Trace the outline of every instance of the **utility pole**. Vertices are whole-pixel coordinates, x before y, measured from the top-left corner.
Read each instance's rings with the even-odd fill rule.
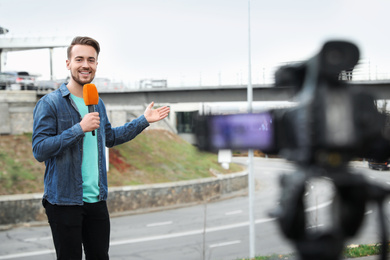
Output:
[[[248,154],[248,177],[249,211],[249,241],[250,259],[255,258],[255,229],[254,208],[254,197],[255,185],[253,173],[253,157],[254,153],[253,149],[249,149]],[[251,34],[250,11],[250,0],[248,0],[248,82],[247,93],[248,107],[247,112],[252,114],[252,107],[253,93],[251,69]]]

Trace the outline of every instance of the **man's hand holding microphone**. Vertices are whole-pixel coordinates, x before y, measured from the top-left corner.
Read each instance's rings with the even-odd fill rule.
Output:
[[[88,114],[86,114],[80,123],[81,127],[84,132],[91,132],[92,130],[92,135],[95,136],[95,129],[99,128],[100,124],[100,120],[99,113],[95,112],[94,105],[97,105],[99,101],[99,97],[96,86],[93,84],[85,84],[83,87],[83,98],[86,106],[88,106]]]
[[[92,132],[94,136],[94,130],[100,127],[100,120],[99,113],[97,112],[93,112],[91,113],[86,114],[80,123],[81,127],[84,132]]]

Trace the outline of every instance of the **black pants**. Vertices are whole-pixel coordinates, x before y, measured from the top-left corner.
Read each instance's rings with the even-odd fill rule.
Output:
[[[63,206],[53,205],[44,200],[43,202],[52,232],[52,234],[58,260],[82,260],[82,246],[83,244],[86,260],[108,260],[109,243],[110,237],[110,222],[106,202],[102,201],[97,203],[86,203],[82,206]]]

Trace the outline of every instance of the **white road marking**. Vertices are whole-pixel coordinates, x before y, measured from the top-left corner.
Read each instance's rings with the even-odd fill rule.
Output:
[[[231,215],[240,214],[244,211],[240,210],[235,210],[237,211],[226,212],[225,215]]]
[[[278,171],[281,172],[291,172],[296,171],[296,169],[280,168],[263,168],[266,169],[271,169],[272,172]]]
[[[221,247],[230,245],[242,243],[241,242],[240,240],[235,240],[237,241],[233,241],[225,242],[221,243],[213,244],[209,246],[210,248]]]
[[[372,214],[373,212],[374,211],[370,210],[366,212],[365,211],[365,215]]]
[[[322,227],[325,225],[323,224],[319,224],[317,225],[308,227],[305,229],[311,229],[315,228]]]
[[[154,227],[159,226],[170,225],[174,222],[172,221],[167,221],[165,222],[153,223],[145,225],[148,227]]]
[[[44,237],[32,238],[24,239],[25,242],[34,242],[38,241],[49,240],[53,238],[50,236],[46,236],[48,237]]]
[[[130,239],[120,240],[116,241],[112,241],[110,244],[111,246],[129,244],[151,241],[166,239],[174,238],[193,235],[203,234],[204,232],[208,233],[237,228],[242,227],[249,226],[249,222],[247,221],[248,222],[243,222],[235,224],[227,225],[216,227],[206,228],[206,230],[201,229],[183,232],[153,236],[149,237]],[[270,218],[266,219],[259,219],[254,222],[257,224],[269,222],[275,220],[275,218]]]
[[[332,200],[331,200],[315,206],[307,208],[305,211],[306,212],[314,211],[315,210],[329,206],[331,203],[332,205]]]

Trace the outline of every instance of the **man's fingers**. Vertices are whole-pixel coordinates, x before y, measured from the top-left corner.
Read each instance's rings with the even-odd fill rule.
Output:
[[[100,124],[100,120],[99,113],[97,112],[94,112],[86,114],[80,123],[81,126],[84,132],[91,132],[91,131],[96,129],[99,128]]]

